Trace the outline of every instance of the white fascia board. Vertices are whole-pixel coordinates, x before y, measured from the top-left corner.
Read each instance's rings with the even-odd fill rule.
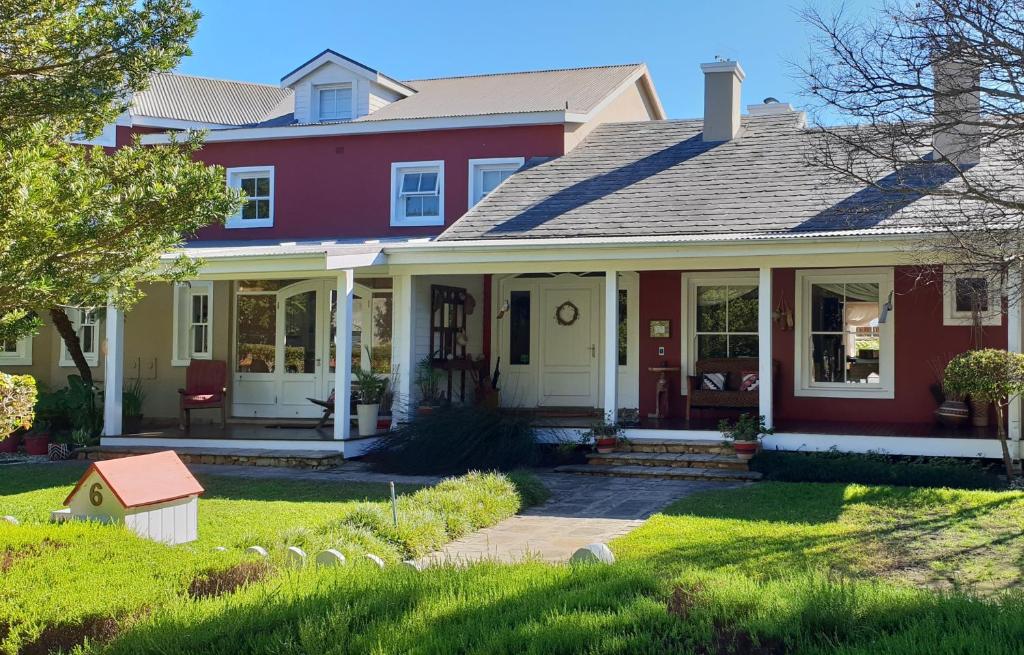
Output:
[[[282,87],[290,87],[321,67],[326,64],[332,63],[366,79],[377,83],[406,97],[413,95],[415,90],[388,77],[372,69],[367,68],[347,59],[338,56],[331,52],[325,52],[321,55],[282,79],[280,83]]]
[[[229,124],[209,123],[176,119],[138,115],[131,115],[130,120],[130,126],[161,128],[177,130],[189,130],[222,129],[230,128],[235,126]]]
[[[383,265],[386,261],[386,257],[383,253],[382,247],[375,252],[359,253],[343,253],[333,254],[329,252],[326,255],[325,265],[327,270],[357,269],[369,266],[376,266]]]
[[[457,117],[355,121],[336,123],[272,127],[260,127],[213,130],[207,133],[204,139],[205,143],[301,138],[357,134],[407,132],[484,127],[506,127],[524,125],[560,124],[568,122],[585,122],[585,116],[560,110],[554,111]],[[170,143],[170,137],[165,134],[152,134],[141,137],[143,145],[154,145]]]

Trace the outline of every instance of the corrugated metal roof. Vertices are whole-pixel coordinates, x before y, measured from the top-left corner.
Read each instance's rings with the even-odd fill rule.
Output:
[[[271,120],[290,114],[293,110],[293,95],[291,90],[271,85],[240,82],[169,73],[162,73],[151,76],[149,88],[133,95],[132,114],[150,117],[234,126],[249,125]]]

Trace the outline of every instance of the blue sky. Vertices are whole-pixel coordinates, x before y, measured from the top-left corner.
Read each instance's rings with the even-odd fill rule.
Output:
[[[701,117],[703,109],[700,64],[719,56],[739,60],[748,75],[743,90],[744,106],[771,96],[799,105],[798,85],[787,63],[807,56],[808,29],[795,14],[805,1],[646,0],[548,0],[522,0],[518,3],[391,0],[387,2],[356,2],[333,0],[249,0],[192,0],[205,15],[192,45],[194,54],[179,65],[182,73],[277,84],[281,77],[323,49],[328,47],[399,79],[636,62],[647,62],[669,118]],[[824,8],[837,5],[834,0],[816,0]]]

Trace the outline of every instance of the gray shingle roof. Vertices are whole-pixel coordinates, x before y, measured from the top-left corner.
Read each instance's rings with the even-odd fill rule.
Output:
[[[577,148],[562,157],[516,173],[440,235],[439,240],[683,236],[702,240],[718,234],[725,238],[783,235],[795,236],[846,231],[869,232],[922,229],[929,212],[940,211],[935,196],[899,198],[840,181],[828,171],[811,163],[812,130],[805,129],[796,112],[780,116],[744,117],[739,138],[723,143],[703,143],[700,119],[608,124],[598,127]],[[939,167],[927,166],[930,182],[943,173]]]
[[[171,73],[162,73],[151,76],[149,88],[133,95],[132,114],[160,118],[237,126],[254,124],[288,115],[293,111],[292,91],[278,86],[222,80]]]

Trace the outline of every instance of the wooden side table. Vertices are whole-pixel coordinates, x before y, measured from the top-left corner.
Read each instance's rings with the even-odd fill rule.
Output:
[[[658,374],[656,383],[655,412],[652,414],[647,414],[649,418],[659,419],[666,418],[668,414],[669,402],[668,396],[670,387],[670,382],[667,374],[681,371],[680,367],[663,367],[648,367],[649,372]],[[665,413],[662,412],[662,399],[664,399],[665,405]]]

